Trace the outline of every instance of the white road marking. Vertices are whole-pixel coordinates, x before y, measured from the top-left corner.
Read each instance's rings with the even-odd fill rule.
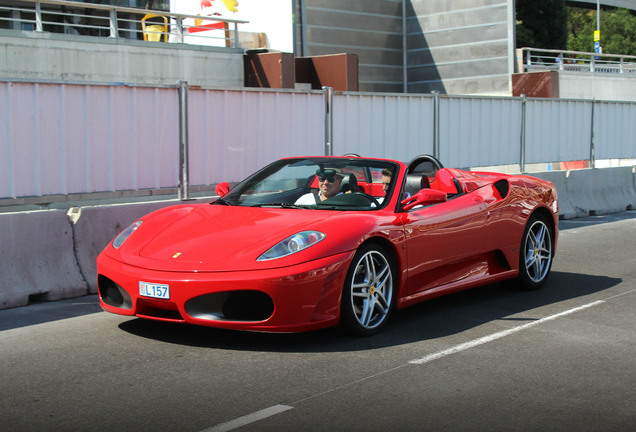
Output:
[[[288,410],[293,409],[293,407],[284,405],[276,405],[235,419],[201,431],[202,432],[225,432],[233,430],[251,423],[253,423]]]
[[[455,346],[445,350],[430,354],[421,358],[409,361],[410,364],[416,364],[421,365],[443,357],[463,351],[495,340],[509,335],[529,328],[576,312],[585,309],[604,303],[604,300],[600,300],[582,306],[571,309],[546,317],[537,320],[530,323],[496,333],[480,338],[461,344]]]
[[[295,404],[327,394],[338,390],[373,378],[383,374],[412,364],[419,365],[423,364],[502,338],[509,335],[576,312],[601,304],[605,303],[605,300],[599,300],[549,316],[545,317],[529,323],[480,338],[416,359],[410,361],[406,364],[398,366],[346,384],[319,393],[305,398],[295,402]],[[294,406],[282,405],[276,405],[238,418],[201,431],[202,432],[227,432],[289,410]]]

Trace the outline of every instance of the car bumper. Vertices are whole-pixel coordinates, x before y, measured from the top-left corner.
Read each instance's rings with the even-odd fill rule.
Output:
[[[352,251],[285,268],[235,272],[164,272],[130,266],[101,253],[97,260],[98,286],[101,307],[106,311],[117,314],[165,321],[186,323],[228,329],[276,332],[294,332],[312,330],[336,325],[339,320],[341,294],[347,271],[354,254]],[[169,298],[162,299],[140,295],[140,282],[169,288]]]

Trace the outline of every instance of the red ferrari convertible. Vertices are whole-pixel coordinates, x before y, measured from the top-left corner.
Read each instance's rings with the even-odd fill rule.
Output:
[[[275,161],[230,189],[226,182],[217,186],[218,199],[210,203],[186,203],[158,210],[134,222],[111,242],[97,258],[98,284],[101,307],[112,313],[158,320],[253,331],[298,332],[340,325],[344,330],[359,335],[375,334],[385,325],[393,311],[433,297],[507,279],[526,290],[539,288],[549,276],[557,242],[558,208],[556,191],[552,183],[532,177],[444,168],[437,159],[423,154],[407,164],[398,161],[357,157],[295,157]]]

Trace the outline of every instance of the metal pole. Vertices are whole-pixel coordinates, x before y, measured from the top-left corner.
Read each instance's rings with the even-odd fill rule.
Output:
[[[600,36],[600,0],[597,0],[597,30],[599,33]]]
[[[434,106],[433,121],[433,156],[438,159],[440,159],[440,95],[439,91],[432,91],[433,97]]]
[[[292,36],[293,50],[294,57],[298,57],[298,47],[297,26],[296,18],[297,14],[297,8],[296,1],[298,0],[291,0],[292,16]]]
[[[522,104],[521,115],[521,122],[520,145],[520,172],[523,173],[525,172],[525,164],[526,142],[526,116],[527,98],[525,94],[522,94],[521,97]]]
[[[179,173],[178,196],[180,200],[189,200],[189,162],[188,158],[189,154],[188,147],[188,124],[187,101],[188,85],[186,81],[179,81]]]
[[[38,32],[43,32],[43,25],[41,9],[41,5],[39,1],[38,1],[35,6],[36,29],[35,31]]]
[[[331,87],[323,86],[322,88],[325,93],[325,155],[329,156],[333,156],[333,88]]]
[[[183,43],[184,41],[184,37],[183,18],[181,17],[177,17],[176,20],[177,40],[178,43]]]
[[[594,97],[592,101],[591,116],[591,124],[590,147],[590,166],[591,168],[595,168],[595,153],[594,130],[594,113],[596,101]]]
[[[408,69],[407,36],[407,27],[406,4],[406,0],[402,0],[402,4],[402,52],[403,56],[402,60],[403,66],[403,92],[408,94]]]
[[[301,45],[300,56],[307,56],[307,43],[306,30],[307,26],[306,13],[306,9],[305,0],[299,0],[300,25],[300,30],[299,34],[301,39],[300,44]]]
[[[110,33],[109,37],[112,38],[118,38],[117,12],[114,8],[110,10],[109,18],[110,26]]]

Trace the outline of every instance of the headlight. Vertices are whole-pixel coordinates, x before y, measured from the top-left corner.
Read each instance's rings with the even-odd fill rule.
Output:
[[[143,220],[138,220],[131,225],[123,231],[114,239],[112,244],[115,249],[118,249],[135,230],[142,224]]]
[[[287,238],[271,248],[260,256],[256,261],[265,261],[284,257],[295,253],[305,249],[323,240],[326,236],[324,233],[316,231],[304,231],[291,236]]]

